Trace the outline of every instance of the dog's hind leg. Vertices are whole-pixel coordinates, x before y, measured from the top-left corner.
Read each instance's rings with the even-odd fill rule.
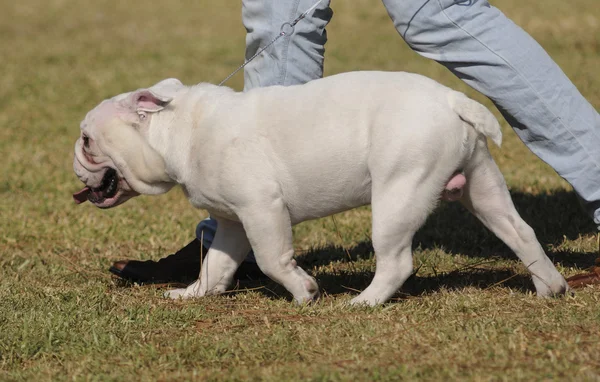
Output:
[[[440,182],[425,174],[417,172],[394,179],[389,181],[384,185],[378,185],[374,183],[372,198],[373,231],[372,236],[376,259],[376,269],[374,277],[370,285],[358,296],[351,300],[351,304],[360,304],[375,305],[387,301],[402,285],[413,272],[413,262],[411,246],[414,234],[423,224],[439,198],[440,189]]]
[[[461,202],[468,209],[489,229],[499,238],[507,244],[523,262],[531,273],[538,296],[549,296],[563,294],[568,290],[567,283],[546,255],[537,239],[533,230],[520,216],[514,206],[503,177],[488,151],[485,141],[480,139],[469,163],[465,168],[467,182]]]

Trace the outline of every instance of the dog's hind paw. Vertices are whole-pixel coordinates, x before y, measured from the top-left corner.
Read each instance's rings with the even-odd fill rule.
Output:
[[[560,275],[560,279],[552,280],[552,282],[545,282],[538,278],[534,276],[533,280],[536,288],[536,293],[539,297],[546,298],[550,297],[571,296],[573,295],[573,292],[564,278]]]

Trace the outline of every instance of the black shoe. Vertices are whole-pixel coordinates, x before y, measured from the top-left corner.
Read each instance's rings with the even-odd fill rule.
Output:
[[[197,279],[200,271],[201,258],[200,253],[204,257],[209,250],[201,246],[199,240],[195,239],[193,241],[175,253],[168,256],[157,261],[147,260],[148,261],[124,260],[114,262],[109,271],[122,279],[139,283],[161,283],[174,282],[187,283]],[[238,269],[234,277],[236,279],[247,279],[254,280],[266,278],[256,263],[244,261]]]

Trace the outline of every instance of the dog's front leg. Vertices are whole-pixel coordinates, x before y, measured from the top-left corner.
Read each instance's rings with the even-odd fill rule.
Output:
[[[277,200],[261,203],[260,208],[255,207],[246,211],[240,216],[253,249],[257,263],[263,273],[286,288],[298,303],[312,302],[319,297],[319,289],[316,280],[299,267],[293,257],[294,253],[292,239],[292,228],[288,209],[281,200]]]
[[[226,219],[216,218],[218,226],[213,242],[202,264],[200,272],[199,279],[186,288],[175,289],[167,292],[167,296],[174,299],[181,298],[190,298],[223,293],[231,283],[237,269],[250,250],[250,245],[248,241],[243,227],[241,223],[231,221]]]

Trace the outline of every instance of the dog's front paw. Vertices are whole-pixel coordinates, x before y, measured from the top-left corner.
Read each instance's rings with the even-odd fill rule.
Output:
[[[380,299],[367,296],[360,294],[360,295],[350,300],[349,304],[352,306],[366,307],[370,307],[378,305],[386,301],[381,301]]]
[[[536,288],[536,292],[539,297],[559,297],[565,295],[571,295],[572,291],[566,281],[562,276],[554,278],[550,282],[546,282],[534,276],[533,280]]]
[[[320,293],[318,284],[315,279],[309,276],[303,283],[304,289],[301,294],[294,295],[295,302],[301,305],[304,304],[308,304],[316,302],[320,297]]]
[[[173,299],[187,299],[197,297],[201,297],[205,295],[205,293],[202,293],[202,290],[199,279],[193,283],[186,288],[180,288],[167,291],[164,295],[165,297]]]
[[[190,297],[186,295],[186,288],[180,288],[176,289],[170,290],[164,293],[164,297],[166,298],[175,299],[186,299]]]

